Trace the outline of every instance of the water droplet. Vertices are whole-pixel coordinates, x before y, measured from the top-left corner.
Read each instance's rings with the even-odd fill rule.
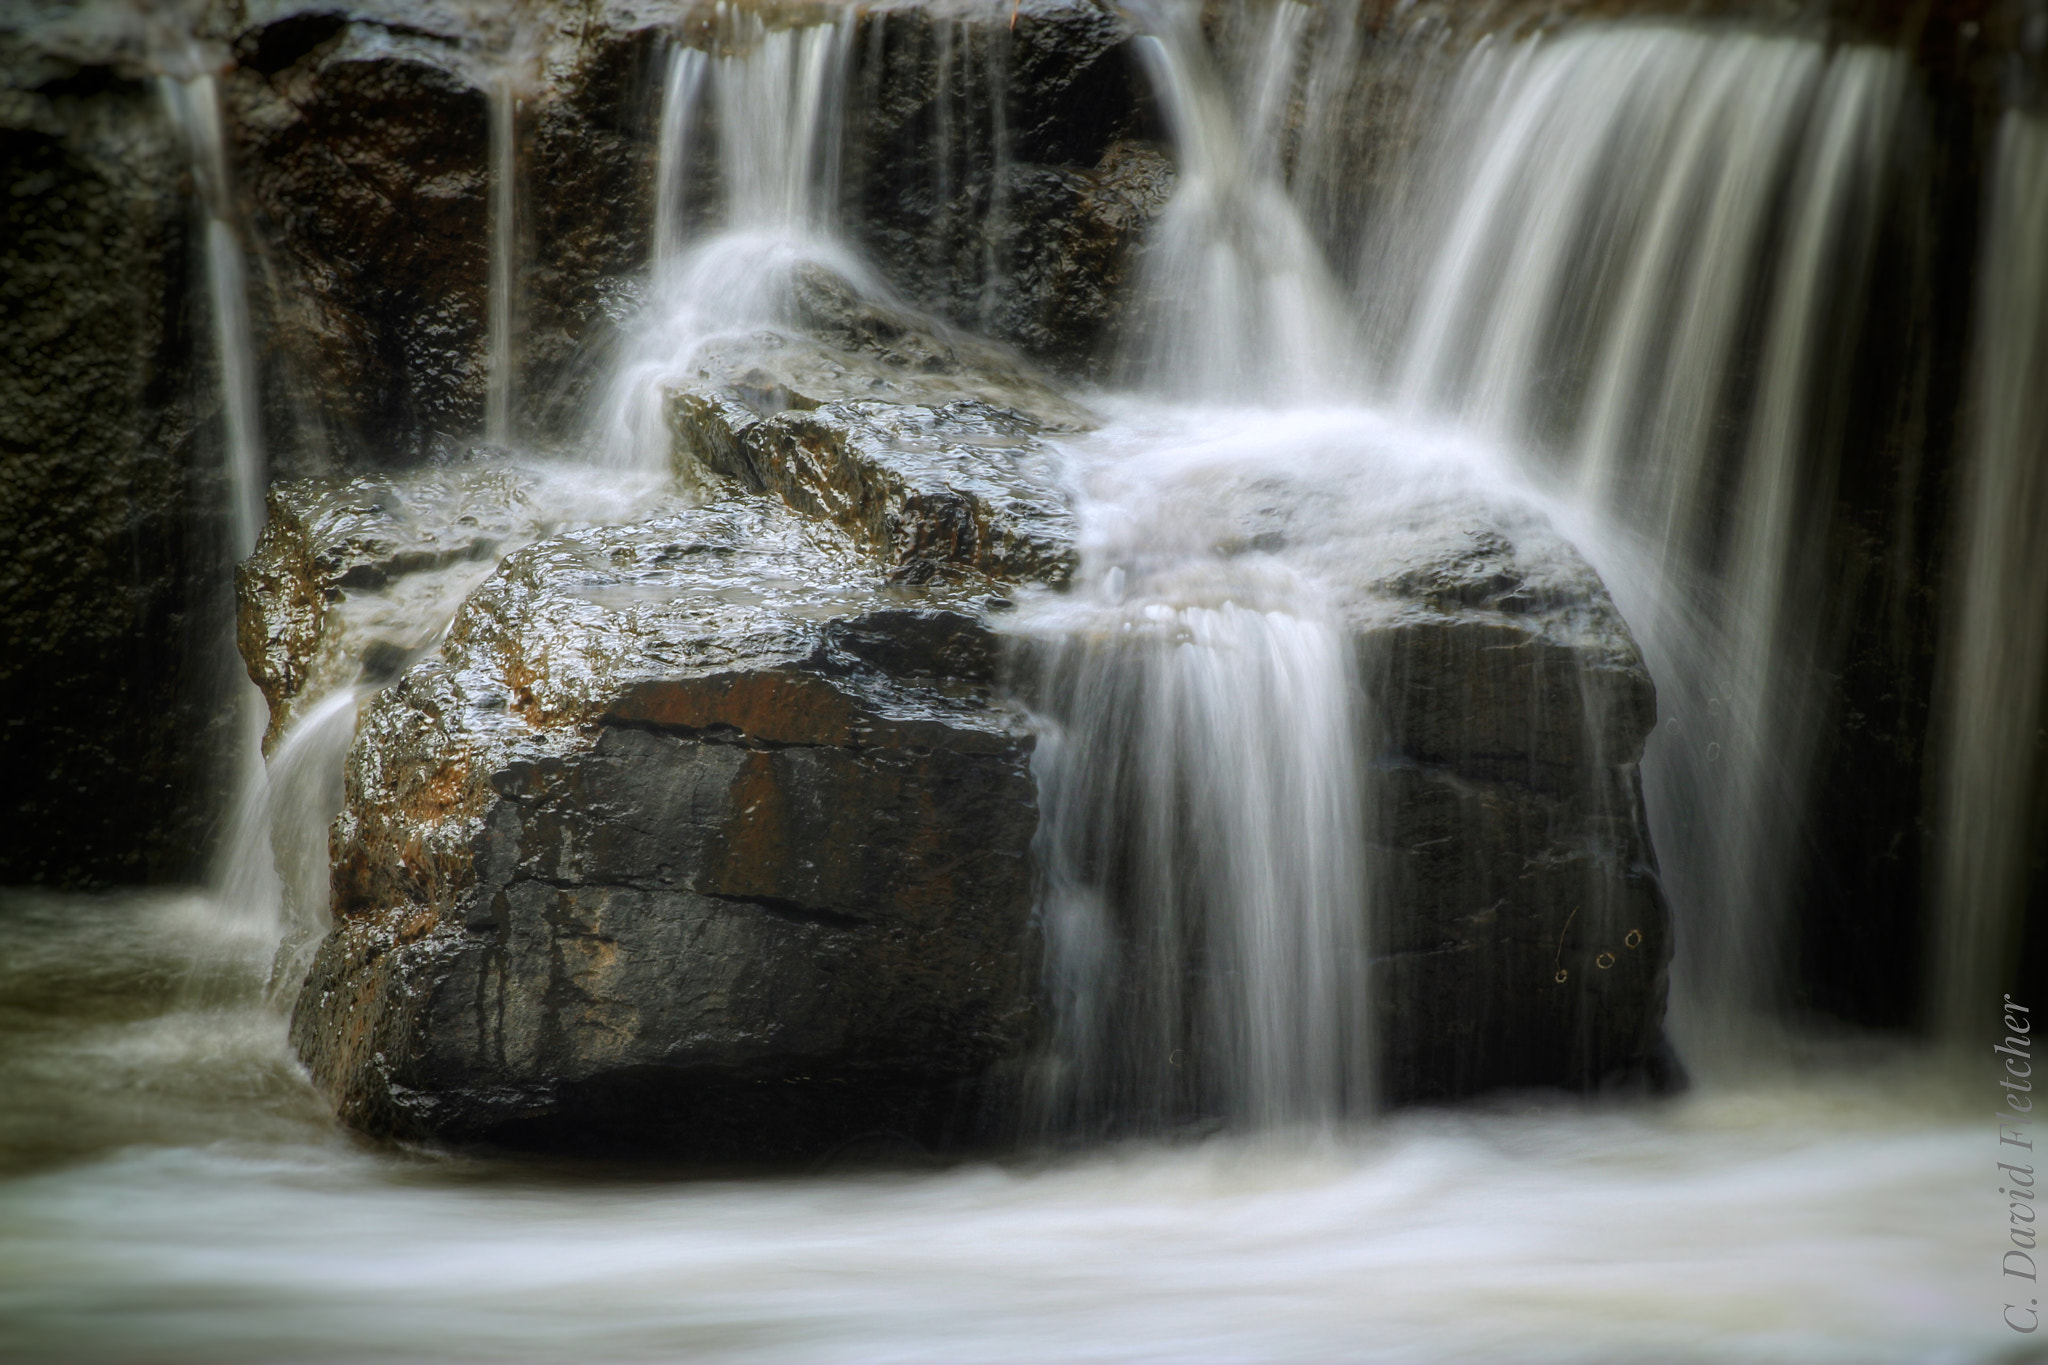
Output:
[[[1711,763],[1718,760],[1720,753],[1720,745],[1716,742],[1708,744],[1705,755],[1707,761]]]

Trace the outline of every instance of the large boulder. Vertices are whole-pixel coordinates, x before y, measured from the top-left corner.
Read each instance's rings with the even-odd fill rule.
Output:
[[[322,945],[293,1017],[294,1044],[348,1120],[375,1131],[524,1144],[630,1143],[705,1156],[771,1157],[813,1152],[879,1129],[928,1143],[963,1136],[995,1101],[987,1079],[1028,1048],[1035,1023],[1030,843],[1036,822],[1028,736],[998,701],[986,592],[898,586],[833,528],[807,522],[773,500],[744,495],[627,527],[578,531],[519,551],[464,605],[445,646],[370,705],[349,762],[347,806],[335,830],[334,930]]]

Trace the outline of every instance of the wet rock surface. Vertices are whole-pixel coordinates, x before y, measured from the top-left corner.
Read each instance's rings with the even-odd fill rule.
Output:
[[[946,326],[896,306],[862,298],[829,271],[807,266],[793,280],[795,330],[767,331],[713,343],[700,355],[694,381],[663,396],[675,472],[687,482],[771,493],[805,514],[839,525],[901,576],[917,580],[961,568],[1012,581],[1064,582],[1073,569],[1075,529],[1070,497],[1049,439],[1091,423],[1090,414],[1055,391],[1005,348],[952,333]]]
[[[275,247],[266,284],[255,297],[274,353],[265,367],[265,418],[274,447],[302,463],[389,464],[418,459],[440,434],[467,435],[482,423],[488,255],[489,129],[485,71],[475,51],[488,36],[458,12],[433,7],[293,5],[254,7],[248,22],[222,25],[236,62],[222,84],[222,104],[236,143],[234,160],[261,237]],[[303,400],[317,386],[318,404]]]
[[[533,477],[511,469],[476,469],[281,481],[269,489],[266,524],[255,551],[237,569],[237,645],[271,711],[265,747],[272,745],[298,714],[301,702],[356,683],[386,683],[436,640],[440,624],[505,554],[546,534],[552,523],[535,499]]]
[[[1428,534],[1437,544],[1373,585],[1401,606],[1362,634],[1361,664],[1378,733],[1376,778],[1382,785],[1377,874],[1382,950],[1374,980],[1384,1095],[1394,1102],[1447,1099],[1505,1087],[1673,1086],[1679,1082],[1662,1035],[1672,938],[1642,801],[1638,762],[1656,714],[1654,686],[1629,633],[1593,571],[1539,519],[1495,512],[1441,517]]]
[[[894,285],[918,306],[1011,344],[1059,373],[1100,378],[1135,252],[1171,190],[1173,167],[1154,140],[1160,135],[1135,55],[1129,17],[1099,0],[1035,0],[1012,7],[890,6],[865,17],[859,43],[860,119],[850,135],[858,239]]]
[[[376,1131],[522,1144],[647,1146],[701,1156],[768,1158],[815,1152],[877,1128],[932,1142],[966,1137],[983,1118],[989,1072],[1023,1054],[1034,1028],[1029,844],[1036,820],[1027,737],[993,696],[995,649],[977,603],[956,593],[895,586],[835,530],[806,522],[773,500],[743,496],[630,527],[574,532],[516,553],[464,606],[445,646],[369,707],[348,770],[348,806],[335,830],[335,930],[323,945],[294,1015],[294,1042],[348,1120]]]

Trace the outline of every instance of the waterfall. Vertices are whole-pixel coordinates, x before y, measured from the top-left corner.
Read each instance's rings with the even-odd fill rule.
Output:
[[[720,6],[710,53],[679,45],[671,49],[658,127],[654,268],[647,304],[630,328],[593,420],[601,462],[643,477],[666,478],[669,446],[661,408],[664,389],[689,377],[706,343],[790,322],[792,279],[801,269],[823,267],[869,292],[881,287],[837,236],[837,217],[844,95],[852,26],[845,17],[806,27],[770,30],[758,14]],[[723,197],[717,229],[700,241],[684,244],[685,192],[701,103],[716,113],[716,166]]]
[[[1066,601],[1024,613],[1023,692],[1038,717],[1047,980],[1056,1022],[1038,1103],[1050,1131],[1087,1134],[1215,1121],[1242,1128],[1329,1124],[1365,1113],[1373,1098],[1369,1029],[1366,723],[1354,639],[1316,576],[1239,524],[1279,488],[1310,488],[1341,502],[1357,496],[1324,480],[1359,457],[1321,421],[1270,412],[1340,386],[1353,351],[1330,271],[1273,166],[1308,27],[1308,9],[1289,0],[1274,10],[1262,45],[1235,79],[1216,69],[1187,11],[1166,10],[1140,47],[1173,134],[1181,181],[1158,226],[1141,282],[1139,342],[1125,369],[1153,394],[1261,404],[1266,409],[1166,408],[1112,425],[1074,448],[1083,527],[1081,571]],[[1264,474],[1251,504],[1231,482],[1250,469]]]
[[[1055,1031],[1041,1104],[1053,1129],[1086,1133],[1215,1119],[1247,1127],[1329,1122],[1360,1113],[1370,1101],[1371,1061],[1366,1040],[1367,818],[1354,644],[1317,584],[1277,554],[1220,550],[1233,525],[1216,511],[1231,499],[1217,481],[1263,465],[1272,484],[1310,478],[1325,447],[1311,437],[1274,436],[1269,416],[1212,413],[1148,432],[1112,427],[1091,446],[1101,465],[1084,476],[1084,572],[1067,599],[1025,616],[1023,690],[1038,716],[1043,913]]]
[[[159,87],[170,115],[184,136],[197,187],[203,219],[205,267],[214,356],[220,383],[224,468],[231,556],[237,560],[252,550],[263,523],[267,471],[259,416],[257,383],[247,298],[247,279],[232,181],[230,176],[216,78],[209,72],[181,79],[164,77]]]
[[[1168,8],[1138,48],[1165,112],[1179,168],[1179,183],[1148,244],[1140,293],[1139,342],[1125,364],[1127,375],[1146,387],[1192,397],[1275,402],[1327,396],[1347,380],[1353,348],[1340,288],[1280,177],[1281,144],[1309,27],[1310,9],[1296,0],[1281,0],[1250,60],[1234,80],[1218,69],[1202,40],[1193,9]]]
[[[698,48],[679,46],[670,51],[660,111],[652,257],[654,277],[662,280],[669,275],[682,248],[687,171],[694,147],[699,98],[710,63],[708,55]]]
[[[1963,488],[1952,574],[1960,604],[1943,642],[1946,669],[1941,696],[1944,766],[1939,775],[1935,1025],[1942,1037],[1974,1046],[1983,1035],[1982,1020],[2000,994],[2005,965],[2017,959],[2028,899],[2029,862],[2042,836],[2043,727],[2048,725],[2048,474],[2048,136],[2048,120],[2017,112],[2005,114],[1990,161],[1990,192],[1982,241]]]
[[[204,272],[220,399],[229,560],[240,560],[254,549],[263,524],[267,470],[259,419],[257,381],[247,295],[247,277],[216,79],[209,71],[184,78],[162,77],[159,88],[170,115],[183,134],[198,193],[204,240]],[[251,970],[268,970],[282,930],[282,891],[268,850],[270,783],[261,744],[268,716],[264,697],[242,671],[231,631],[221,640],[223,700],[237,711],[234,789],[226,837],[215,854],[209,877],[214,904],[213,939],[193,989],[208,994],[235,990]]]
[[[489,86],[491,183],[490,188],[490,248],[486,414],[486,442],[500,448],[510,442],[514,361],[512,313],[516,258],[516,120],[519,101],[513,75],[501,72]]]
[[[1871,253],[1889,142],[1907,96],[1906,64],[1892,52],[1779,38],[1618,26],[1475,52],[1442,115],[1452,134],[1431,155],[1442,168],[1389,254],[1424,281],[1411,300],[1385,289],[1381,306],[1405,318],[1391,388],[1408,411],[1444,415],[1520,448],[1581,506],[1581,538],[1636,633],[1659,684],[1661,723],[1643,763],[1655,840],[1680,927],[1674,1014],[1715,1024],[1776,1005],[1784,986],[1784,936],[1816,735],[1826,720],[1816,607],[1839,401]]]

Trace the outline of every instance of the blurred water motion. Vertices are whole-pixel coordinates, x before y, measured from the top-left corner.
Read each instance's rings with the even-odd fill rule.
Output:
[[[340,1135],[287,1053],[282,1020],[260,1007],[179,1010],[176,984],[203,943],[203,908],[188,900],[13,898],[0,913],[9,946],[0,981],[0,1359],[217,1364],[278,1360],[739,1361],[876,1360],[1818,1361],[1842,1363],[2021,1360],[1998,1316],[1998,1206],[1983,1102],[1910,1058],[1835,1057],[1659,1108],[1592,1108],[1509,1099],[1471,1113],[1412,1113],[1349,1134],[1116,1146],[1086,1157],[773,1178],[673,1179],[659,1171],[554,1168],[375,1147]]]

